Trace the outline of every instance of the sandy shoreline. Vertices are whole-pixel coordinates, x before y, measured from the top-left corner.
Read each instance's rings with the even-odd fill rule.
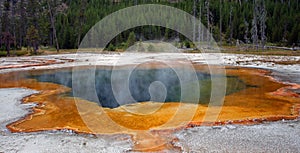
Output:
[[[231,125],[216,127],[199,127],[190,129],[180,130],[173,135],[179,139],[174,145],[180,147],[182,151],[191,152],[234,152],[238,151],[245,152],[300,152],[300,121],[296,120],[294,121],[282,121],[249,126]],[[108,136],[101,136],[96,138],[88,135],[77,135],[69,131],[59,132],[20,133],[12,134],[5,128],[6,124],[10,123],[22,117],[28,113],[28,108],[32,105],[20,105],[21,98],[37,92],[33,90],[12,88],[14,89],[0,89],[0,102],[3,107],[0,108],[0,152],[124,152],[132,150],[133,143],[128,135]],[[282,74],[277,79],[291,83],[299,83],[300,69],[300,64],[290,65],[285,65],[270,63],[271,61],[263,62],[264,56],[227,54],[224,57],[223,64],[227,65],[251,67],[265,68],[274,70],[275,75]],[[0,70],[0,73],[22,70],[37,69],[49,69],[61,67],[68,67],[74,65],[88,65],[96,61],[96,64],[109,65],[115,62],[118,58],[119,54],[105,54],[99,58],[91,58],[94,54],[87,54],[78,60],[74,54],[67,54],[65,55],[58,55],[35,57],[36,58],[43,58],[60,60],[67,59],[65,63],[51,65],[31,66],[27,67],[4,69]],[[22,58],[4,58],[0,66],[12,64],[17,61],[27,60],[31,57],[24,57]],[[202,56],[198,54],[187,54],[191,61],[196,62],[205,62]],[[170,54],[157,55],[147,54],[141,61],[145,61],[150,58],[155,58],[159,56],[159,59],[169,58]],[[281,58],[272,58],[275,60],[296,60],[300,57],[283,57]]]

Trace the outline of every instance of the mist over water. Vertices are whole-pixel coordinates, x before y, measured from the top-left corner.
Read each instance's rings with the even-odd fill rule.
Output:
[[[129,88],[131,96],[134,98],[135,102],[132,101],[124,96],[121,103],[118,103],[113,92],[112,88],[111,79],[111,75],[113,70],[109,68],[101,69],[103,68],[97,68],[95,71],[95,88],[97,93],[98,99],[94,99],[90,96],[82,95],[79,97],[93,102],[99,101],[102,107],[113,108],[119,107],[120,105],[131,104],[137,102],[144,102],[148,101],[161,102],[181,102],[181,88],[180,80],[175,73],[182,70],[176,68],[176,72],[171,68],[151,69],[146,69],[138,68],[134,69],[130,75],[129,80]],[[60,84],[72,88],[72,70],[68,69],[61,69],[59,70],[54,70],[51,72],[35,74],[36,75],[28,75],[27,78],[32,78],[36,79],[41,82],[50,82]],[[200,96],[199,103],[205,104],[209,103],[211,92],[211,78],[216,77],[223,77],[215,75],[213,77],[209,74],[200,72],[196,72],[200,87]],[[227,76],[227,82],[228,82],[226,94],[230,94],[241,90],[247,87],[238,77]],[[81,72],[78,73],[83,75],[79,77],[78,81],[83,83],[87,80],[83,76],[89,71],[88,69],[76,70]],[[183,82],[184,88],[188,88],[196,82]],[[127,70],[118,69],[120,70],[115,70],[118,74],[127,73]],[[82,88],[78,90],[90,91],[90,90]],[[73,97],[73,90],[68,95]]]

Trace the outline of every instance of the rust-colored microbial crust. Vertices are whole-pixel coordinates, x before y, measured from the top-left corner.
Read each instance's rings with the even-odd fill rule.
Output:
[[[226,67],[226,75],[237,76],[248,85],[252,86],[240,91],[229,95],[225,97],[225,101],[217,120],[204,119],[208,105],[201,105],[177,103],[159,103],[147,102],[124,106],[113,109],[103,108],[94,103],[78,98],[63,96],[62,94],[71,90],[70,88],[60,85],[52,83],[38,82],[34,79],[12,78],[22,72],[1,74],[0,78],[3,83],[0,84],[0,88],[22,87],[40,91],[40,93],[23,98],[23,103],[36,103],[32,113],[16,122],[7,125],[7,128],[13,132],[31,132],[49,130],[71,129],[79,133],[108,134],[118,134],[123,133],[132,135],[134,141],[139,142],[135,144],[134,149],[145,151],[156,151],[170,147],[170,142],[175,138],[169,138],[167,133],[171,133],[174,129],[178,129],[204,125],[243,124],[252,124],[260,123],[264,121],[275,121],[283,119],[295,119],[299,116],[300,102],[299,95],[294,93],[289,89],[299,89],[300,85],[294,84],[285,84],[278,82],[268,75],[270,71],[258,69],[231,67]],[[160,109],[149,115],[143,115],[133,114],[125,110],[134,109],[142,112],[151,107],[156,107]],[[179,116],[185,116],[190,113],[189,109],[197,107],[197,111],[190,122]],[[208,71],[207,67],[199,65],[195,65],[196,70],[205,72]],[[184,105],[184,111],[177,112],[178,108]],[[220,107],[210,107],[210,110],[218,109]],[[172,118],[172,122],[166,125],[164,124]],[[154,149],[149,146],[156,146]],[[176,118],[173,117],[176,113]]]

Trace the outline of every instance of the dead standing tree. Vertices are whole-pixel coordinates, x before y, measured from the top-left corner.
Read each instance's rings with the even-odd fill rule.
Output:
[[[259,23],[260,27],[261,41],[261,48],[264,49],[266,44],[267,37],[266,36],[266,28],[267,12],[265,6],[265,1],[263,0],[261,0],[259,4]]]
[[[258,16],[257,18],[258,14],[258,8],[256,2],[256,0],[253,0],[253,15],[252,24],[251,35],[253,36],[251,36],[253,44],[253,47],[257,49],[255,50],[258,50]]]
[[[212,32],[212,24],[210,23],[213,23],[213,15],[210,11],[210,4],[209,0],[207,0],[206,3],[206,10],[207,26],[208,30],[207,31],[207,42],[208,48],[211,48]]]
[[[199,21],[200,21],[198,29],[198,40],[200,43],[203,39],[203,31],[201,26],[202,20],[202,5],[201,0],[199,0]]]
[[[3,34],[1,33],[2,31],[2,25],[3,21],[2,16],[3,5],[3,1],[0,1],[0,48],[2,48],[2,38],[1,40],[2,36],[1,35]]]
[[[50,4],[50,0],[47,0],[47,4],[49,12],[51,24],[51,28],[53,31],[53,40],[55,41],[56,47],[57,52],[59,52],[59,46],[57,37],[55,23],[55,19],[54,14],[52,8]]]
[[[210,21],[209,16],[210,18],[209,13],[210,15],[209,4],[209,0],[207,0],[206,3],[206,12],[207,10],[206,14],[207,20],[207,25],[208,31],[211,31],[210,30]],[[207,33],[207,37],[208,47],[210,43],[209,42],[210,40],[209,39],[210,35],[209,37],[209,32],[208,32]]]
[[[259,44],[259,33],[260,35],[260,46],[263,50],[265,47],[267,39],[266,34],[266,27],[267,13],[264,0],[253,0],[253,16],[251,33],[252,35],[253,46],[255,46],[256,50],[258,50]]]
[[[220,13],[220,18],[219,21],[220,19],[219,28],[219,40],[221,47],[222,45],[222,0],[220,0],[219,8],[220,7],[219,9]]]
[[[249,36],[249,24],[244,16],[245,31],[244,34],[244,39],[246,44],[249,44],[250,43]]]
[[[27,7],[26,6],[28,2],[25,0],[20,0],[17,6],[17,15],[19,19],[18,24],[16,24],[18,28],[17,29],[18,36],[16,37],[16,41],[18,41],[18,43],[20,46],[21,47],[25,45],[25,43],[24,39],[26,35],[26,31],[28,26],[27,15],[28,15],[26,11]]]
[[[193,16],[195,17],[193,23],[194,23],[193,26],[193,42],[197,41],[196,40],[196,16],[197,12],[196,9],[197,11],[196,6],[197,0],[194,0],[193,7]]]
[[[233,16],[233,8],[231,5],[230,10],[229,25],[230,29],[228,30],[230,30],[230,34],[229,41],[232,46],[233,42],[233,24],[232,20]]]
[[[14,48],[14,53],[13,53],[15,56],[17,47],[17,42],[15,38],[16,38],[16,8],[17,0],[12,0],[12,23],[13,31],[12,29],[13,33],[13,43],[15,47]]]
[[[60,48],[59,46],[59,42],[58,42],[56,26],[55,27],[56,19],[56,15],[58,15],[58,14],[63,12],[68,8],[66,4],[61,2],[60,0],[58,1],[46,0],[49,14],[50,18],[51,27],[52,31],[52,36],[53,38],[51,39],[55,41],[55,46],[58,53]]]

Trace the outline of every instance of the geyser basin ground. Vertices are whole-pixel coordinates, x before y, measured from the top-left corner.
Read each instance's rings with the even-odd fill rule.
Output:
[[[201,99],[199,105],[184,103],[180,103],[176,102],[176,98],[169,97],[168,103],[144,102],[128,105],[121,106],[111,105],[111,107],[102,107],[95,103],[79,97],[71,97],[69,93],[71,90],[68,75],[63,75],[68,78],[60,77],[60,73],[69,73],[71,68],[68,69],[54,70],[47,71],[47,74],[41,74],[42,71],[13,72],[2,74],[0,79],[7,83],[1,84],[1,88],[22,87],[28,88],[40,91],[40,93],[27,97],[23,99],[24,103],[29,103],[33,102],[39,104],[33,108],[34,112],[26,117],[7,126],[12,132],[28,132],[57,129],[70,129],[78,132],[91,133],[131,133],[136,130],[141,130],[173,128],[178,128],[178,124],[185,126],[190,122],[190,125],[199,125],[204,122],[208,124],[215,124],[214,120],[203,120],[208,107],[206,103],[201,103]],[[298,115],[299,98],[295,97],[288,88],[291,86],[278,82],[268,76],[270,71],[258,69],[231,67],[226,68],[229,89],[220,113],[218,119],[219,123],[228,122],[234,122],[245,123],[263,119],[278,120],[283,118],[290,119],[295,119]],[[128,109],[137,109],[143,111],[148,108],[154,107],[158,107],[159,104],[159,109],[154,113],[147,115],[139,115],[124,111]],[[207,81],[207,76],[204,75],[210,72],[205,65],[194,65],[199,78]],[[197,107],[197,110],[191,122],[183,119],[179,116],[184,116],[190,113],[189,109]],[[181,105],[184,105],[186,111],[180,112],[172,122],[166,126],[159,127],[171,119]],[[156,71],[163,73],[162,70],[168,73],[172,72],[164,67],[156,67]],[[137,71],[137,73],[149,73],[155,70],[146,71],[145,68]],[[110,67],[103,67],[98,73],[109,71]],[[88,127],[81,117],[90,119]],[[62,81],[55,79],[55,73]],[[105,115],[99,113],[101,109],[104,111]],[[146,98],[140,100],[149,100],[146,93]],[[94,126],[95,130],[91,131],[91,126]],[[210,109],[220,109],[217,106]],[[122,125],[118,127],[114,126],[115,124]],[[39,81],[50,81],[52,82],[41,82]],[[150,80],[155,79],[150,76]]]
[[[35,79],[23,80],[20,75],[24,74],[33,69],[55,69],[77,65],[106,65],[111,67],[122,54],[90,54],[80,54],[80,58],[75,54],[50,55],[44,56],[3,58],[0,64],[1,80],[0,87],[23,87],[37,90],[41,93],[22,99],[23,103],[37,102],[38,104],[31,113],[23,118],[6,119],[6,122],[0,122],[4,130],[0,132],[0,151],[7,152],[13,151],[26,152],[26,150],[36,150],[40,152],[75,152],[79,150],[87,152],[94,152],[100,150],[114,149],[118,152],[125,152],[132,149],[137,150],[144,148],[146,143],[146,148],[157,146],[154,142],[162,142],[157,140],[166,139],[162,144],[166,144],[172,147],[157,148],[151,151],[165,149],[174,152],[208,150],[218,150],[226,152],[234,152],[238,150],[253,152],[264,152],[268,149],[270,152],[283,151],[299,152],[298,138],[299,130],[299,121],[282,121],[260,125],[246,126],[238,126],[234,125],[211,127],[202,127],[185,130],[177,129],[179,133],[175,135],[168,130],[149,130],[148,134],[134,132],[113,127],[105,120],[94,127],[105,125],[109,127],[99,129],[98,133],[122,133],[122,135],[104,137],[100,134],[97,139],[75,134],[70,135],[64,132],[51,131],[54,129],[70,129],[80,132],[93,133],[87,127],[79,115],[73,98],[67,98],[60,93],[68,93],[70,89],[60,85],[51,83],[38,83]],[[223,54],[225,65],[265,68],[275,70],[276,73],[264,70],[235,67],[227,67],[227,73],[232,76],[237,76],[247,85],[267,86],[263,88],[256,88],[257,92],[253,91],[246,95],[250,88],[227,96],[225,104],[219,117],[220,121],[229,121],[225,123],[238,123],[247,124],[253,122],[258,123],[261,119],[273,121],[285,118],[293,119],[297,114],[298,95],[290,91],[291,88],[299,88],[296,83],[300,83],[299,79],[300,69],[299,64],[289,65],[280,65],[275,61],[298,61],[300,57],[296,56],[262,56],[243,54]],[[132,121],[137,123],[137,127],[145,126],[141,117],[123,113],[124,109],[105,109],[116,122],[121,123],[120,117],[124,117],[125,125]],[[20,92],[16,89],[2,89],[1,96],[2,102],[6,101],[17,107],[23,108],[19,101],[24,95],[16,99],[12,98]],[[182,53],[177,58],[176,54],[161,53],[141,54],[141,63],[150,59],[171,60],[176,61],[182,58]],[[82,99],[78,99],[83,105],[86,111],[85,116],[97,118],[92,112],[98,108],[97,103],[90,103]],[[203,55],[209,58],[216,55],[212,53],[207,54],[183,54],[195,63],[205,63]],[[46,132],[15,134],[7,132],[5,125],[20,119],[22,120],[6,126],[14,132],[27,132],[45,130],[52,130]],[[189,126],[202,125],[200,117],[205,115],[199,113]],[[156,113],[158,117],[171,114],[171,107],[165,106],[165,112]],[[0,113],[11,116],[16,109],[8,109],[9,105],[5,105],[7,111]],[[65,64],[43,65],[45,60]],[[208,72],[203,66],[195,65],[196,69],[202,72]],[[283,84],[269,77],[270,75],[280,81],[289,82],[289,84]],[[130,133],[131,139],[125,139],[123,133]],[[199,106],[199,110],[207,109],[206,105]],[[152,103],[141,103],[152,107]],[[148,116],[149,120],[153,119],[155,115]],[[164,120],[157,117],[157,122]],[[135,109],[143,105],[135,105]],[[237,103],[230,102],[237,99]],[[140,53],[134,53],[136,57]],[[26,107],[35,105],[23,105]],[[175,108],[174,104],[168,103]],[[137,61],[130,61],[131,64]],[[236,140],[231,142],[226,140]],[[294,115],[289,114],[291,111]],[[152,123],[146,120],[147,123]]]

